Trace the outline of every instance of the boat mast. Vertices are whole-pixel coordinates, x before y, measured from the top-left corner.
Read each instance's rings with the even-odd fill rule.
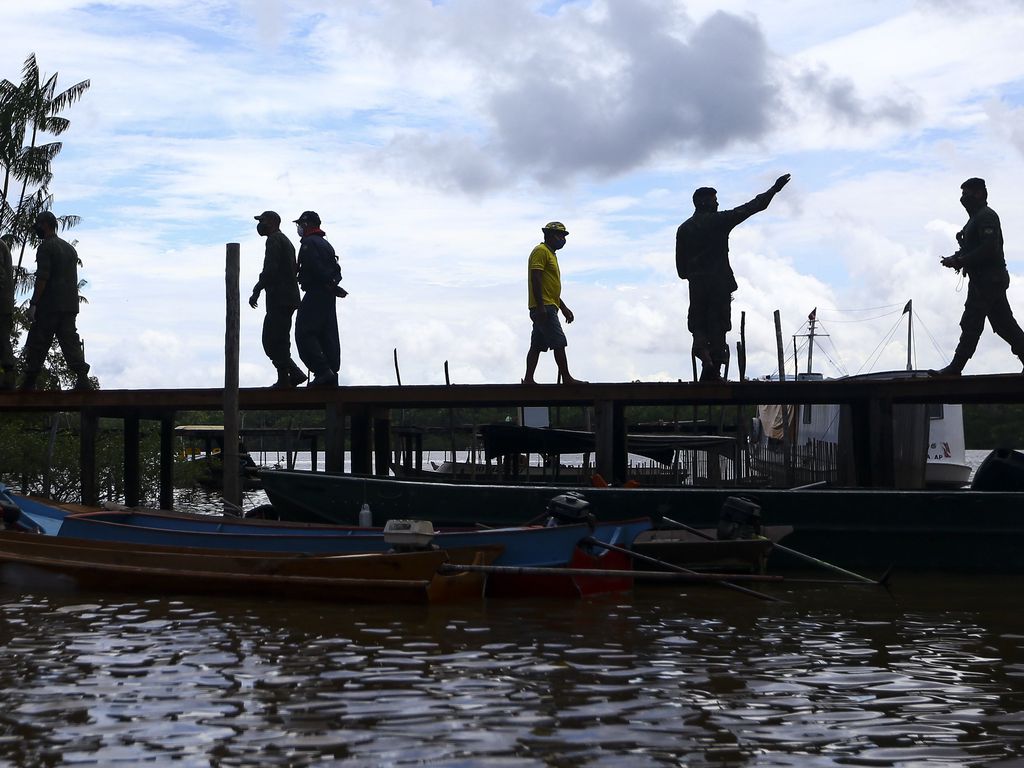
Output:
[[[808,346],[807,371],[808,375],[812,370],[813,351],[814,345],[816,317],[816,306],[809,315],[808,320],[809,331],[808,336]]]
[[[912,299],[907,302],[903,312],[908,315],[908,330],[907,353],[906,371],[912,371],[912,316]]]

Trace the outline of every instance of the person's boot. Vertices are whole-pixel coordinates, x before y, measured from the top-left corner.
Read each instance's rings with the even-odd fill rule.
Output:
[[[36,385],[39,374],[39,371],[30,372],[26,371],[23,379],[19,388],[20,391],[32,391],[36,389]]]
[[[289,360],[288,367],[288,372],[289,382],[292,387],[296,387],[307,381],[308,377],[306,373],[302,371],[293,360]]]
[[[338,374],[329,369],[325,369],[323,372],[317,373],[313,380],[309,382],[308,387],[338,387]]]
[[[270,385],[270,388],[289,388],[294,386],[291,382],[288,366],[284,365],[274,364],[277,371],[277,378],[276,382]]]

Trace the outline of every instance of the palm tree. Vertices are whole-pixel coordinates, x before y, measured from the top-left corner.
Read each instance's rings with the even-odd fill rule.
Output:
[[[43,80],[34,54],[30,54],[24,63],[21,84],[17,85],[6,79],[0,82],[0,163],[4,167],[3,184],[0,188],[0,230],[9,229],[22,244],[17,266],[20,270],[26,244],[35,240],[31,227],[36,215],[49,200],[48,186],[52,178],[51,164],[62,148],[62,142],[37,143],[41,135],[60,136],[70,127],[70,121],[59,114],[80,98],[90,86],[90,80],[84,80],[57,93],[58,72]],[[16,206],[10,193],[19,180],[22,184]],[[77,223],[77,217],[61,217],[64,228]]]

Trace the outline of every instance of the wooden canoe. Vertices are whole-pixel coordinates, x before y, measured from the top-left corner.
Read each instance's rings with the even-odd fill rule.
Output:
[[[445,591],[443,582],[453,577],[437,575],[438,568],[445,562],[492,562],[500,550],[455,552],[453,557],[443,550],[404,553],[337,555],[281,555],[276,553],[205,550],[95,542],[0,530],[0,560],[5,578],[11,576],[10,568],[16,565],[19,584],[32,583],[25,578],[25,567],[67,577],[74,585],[83,587],[141,590],[164,594],[191,593],[278,597],[365,603],[427,603],[432,591],[440,598],[473,592],[472,580],[462,580],[469,586]]]

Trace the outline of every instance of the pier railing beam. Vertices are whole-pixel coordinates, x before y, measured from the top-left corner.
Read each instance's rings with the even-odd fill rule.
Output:
[[[141,490],[140,463],[140,422],[138,414],[130,414],[125,416],[123,423],[124,488],[125,504],[131,508],[140,504]]]
[[[98,428],[98,417],[94,410],[84,408],[80,415],[80,459],[81,481],[81,500],[83,505],[96,506],[99,502],[97,484],[96,443]]]

